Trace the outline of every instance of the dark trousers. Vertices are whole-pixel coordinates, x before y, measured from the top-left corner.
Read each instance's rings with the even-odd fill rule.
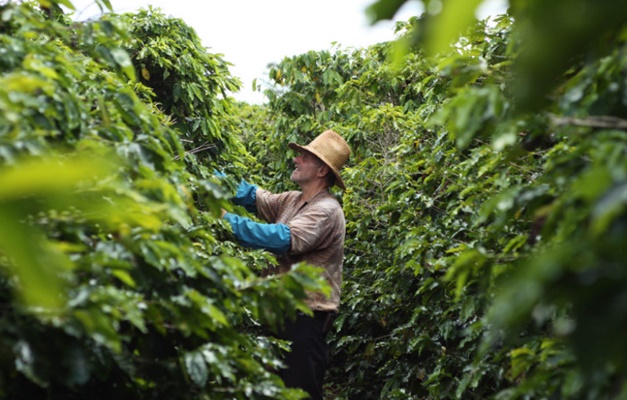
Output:
[[[322,400],[324,376],[328,365],[328,348],[325,337],[325,320],[328,313],[317,312],[313,318],[302,314],[298,315],[296,320],[286,322],[283,330],[278,336],[282,339],[292,342],[291,351],[285,355],[284,361],[286,368],[281,370],[279,374],[287,387],[300,388],[307,392],[315,400]]]

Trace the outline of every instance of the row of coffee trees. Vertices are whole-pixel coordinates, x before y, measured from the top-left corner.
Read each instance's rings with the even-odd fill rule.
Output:
[[[285,389],[273,372],[280,366],[276,351],[285,345],[266,336],[277,321],[303,307],[304,290],[324,290],[314,270],[301,265],[285,276],[261,279],[257,273],[273,262],[271,254],[239,248],[217,216],[241,176],[274,191],[292,188],[288,141],[307,142],[325,129],[335,129],[347,139],[353,151],[343,176],[348,190],[338,194],[348,221],[342,309],[331,337],[333,352],[327,387],[328,399],[615,399],[627,396],[627,274],[623,253],[627,243],[627,120],[626,7],[618,0],[511,0],[509,15],[478,23],[469,17],[480,1],[425,1],[425,15],[397,25],[399,41],[358,49],[337,47],[286,58],[269,70],[265,105],[236,104],[227,94],[240,86],[224,59],[205,50],[191,28],[152,9],[75,24],[56,6],[69,1],[1,4],[0,167],[0,398],[101,399],[298,399],[299,392]],[[379,0],[369,10],[374,20],[389,17],[403,2]],[[214,178],[214,169],[227,171],[229,179]]]
[[[228,232],[219,220],[219,211],[233,191],[233,181],[218,181],[211,172],[218,167],[245,164],[250,157],[238,138],[232,117],[234,102],[222,94],[237,89],[240,82],[229,74],[227,61],[204,50],[196,33],[183,22],[149,10],[127,15],[109,15],[93,21],[74,23],[58,5],[71,6],[69,1],[3,2],[0,6],[0,366],[0,399],[301,399],[299,392],[286,390],[273,371],[279,366],[275,350],[282,345],[259,335],[259,324],[271,331],[275,321],[303,306],[304,289],[318,289],[321,284],[306,266],[284,276],[261,280],[254,269],[267,265],[271,258],[264,253],[244,252],[226,240]],[[103,0],[98,3],[106,10],[110,2]]]
[[[397,25],[399,41],[358,49],[337,47],[287,58],[271,68],[267,110],[244,133],[251,153],[258,159],[256,180],[266,177],[268,186],[279,191],[289,186],[290,159],[277,156],[289,141],[307,141],[325,128],[335,129],[346,137],[354,151],[344,175],[347,188],[341,197],[348,223],[343,303],[333,339],[332,371],[329,375],[329,399],[615,399],[627,397],[627,269],[624,252],[627,244],[627,43],[627,6],[619,2],[512,0],[509,15],[474,24],[455,12],[462,2],[441,2],[442,10]],[[399,2],[379,1],[370,9],[378,19],[391,15]],[[461,34],[446,42],[445,29]],[[436,2],[425,1],[427,11]]]

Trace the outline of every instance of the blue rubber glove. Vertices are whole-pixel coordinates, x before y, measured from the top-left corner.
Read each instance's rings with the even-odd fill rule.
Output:
[[[256,191],[258,187],[249,183],[242,179],[238,186],[237,191],[234,197],[230,199],[234,204],[242,206],[248,211],[251,212],[256,213]],[[225,173],[214,169],[213,173],[216,177],[221,178],[227,177]]]
[[[223,218],[229,222],[232,228],[234,235],[240,244],[247,247],[258,249],[264,249],[279,255],[287,253],[290,249],[291,245],[291,235],[290,228],[284,224],[272,224],[255,222],[248,218],[243,217],[230,213],[226,213]]]
[[[255,213],[257,212],[256,203],[256,192],[258,187],[254,185],[250,184],[243,179],[238,186],[236,194],[231,200],[233,203],[244,207],[247,211]]]

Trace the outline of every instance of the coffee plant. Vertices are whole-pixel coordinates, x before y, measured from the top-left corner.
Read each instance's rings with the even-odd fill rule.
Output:
[[[284,59],[269,71],[274,85],[266,89],[272,121],[249,146],[269,171],[288,171],[290,163],[273,155],[290,140],[309,141],[322,127],[331,127],[346,136],[354,152],[345,173],[347,189],[341,196],[348,222],[343,305],[333,338],[333,362],[328,389],[332,399],[553,399],[557,398],[610,399],[627,397],[625,331],[627,312],[624,248],[626,154],[625,111],[625,58],[626,6],[613,3],[559,2],[512,1],[510,15],[474,23],[448,18],[446,1],[441,15],[428,14],[397,25],[399,40],[360,49],[312,52]],[[567,7],[570,13],[596,9],[582,25],[556,23],[557,7]],[[439,34],[435,24],[443,19],[459,23],[448,28],[462,33],[444,46],[432,43]],[[550,31],[559,35],[546,40],[538,34]],[[379,6],[392,6],[402,2],[379,1]],[[283,188],[282,176],[275,188]],[[539,63],[539,54],[548,56]]]
[[[262,279],[260,272],[275,261],[271,255],[238,247],[218,216],[241,177],[271,190],[293,189],[288,141],[307,142],[326,129],[335,129],[348,140],[353,152],[342,174],[348,190],[336,193],[348,221],[341,311],[330,337],[332,354],[326,389],[328,399],[627,399],[627,275],[624,252],[627,245],[627,6],[616,0],[510,0],[508,14],[478,22],[472,16],[480,1],[424,1],[426,14],[397,24],[397,40],[364,48],[334,47],[285,58],[269,69],[263,106],[238,103],[228,96],[240,86],[222,56],[208,53],[191,27],[152,8],[123,16],[109,13],[94,21],[75,23],[58,6],[72,7],[67,1],[7,2],[0,6],[0,286],[0,399],[154,398],[197,399],[298,399],[303,393],[285,388],[273,372],[280,367],[279,350],[287,346],[268,335],[281,319],[303,309],[304,290],[325,290],[314,269],[301,264],[285,275]],[[373,21],[390,18],[405,1],[378,0],[367,10]],[[215,178],[215,169],[227,173],[227,178]]]
[[[0,173],[0,284],[3,288],[0,310],[0,397],[9,399],[160,398],[189,399],[302,398],[298,391],[285,389],[273,371],[280,366],[277,349],[285,345],[261,334],[276,327],[276,321],[304,307],[305,290],[321,290],[322,284],[310,268],[303,266],[284,276],[263,279],[255,272],[272,261],[267,254],[243,251],[230,241],[230,235],[218,217],[233,189],[233,181],[220,182],[211,172],[215,169],[234,170],[249,158],[238,138],[237,127],[226,114],[235,102],[222,94],[237,87],[238,81],[229,75],[226,61],[204,50],[192,30],[180,20],[173,20],[152,9],[129,15],[108,15],[98,20],[76,24],[57,5],[71,5],[69,1],[7,4],[1,6]],[[187,55],[171,61],[183,48]]]

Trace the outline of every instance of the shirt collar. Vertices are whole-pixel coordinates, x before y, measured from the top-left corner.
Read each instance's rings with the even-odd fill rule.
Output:
[[[329,188],[324,188],[319,191],[307,201],[304,201],[303,204],[304,205],[308,204],[315,200],[319,198],[330,196],[331,194],[329,190]],[[302,192],[301,194],[301,199],[302,197]]]

